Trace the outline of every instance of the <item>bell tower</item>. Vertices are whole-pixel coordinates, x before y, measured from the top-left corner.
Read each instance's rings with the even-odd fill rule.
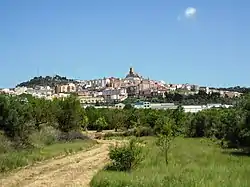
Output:
[[[134,74],[134,70],[133,67],[130,67],[129,74],[132,75]]]

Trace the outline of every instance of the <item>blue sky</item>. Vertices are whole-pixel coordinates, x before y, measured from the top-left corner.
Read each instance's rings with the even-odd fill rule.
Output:
[[[133,66],[137,72],[146,77],[173,83],[189,83],[212,86],[232,86],[236,85],[249,86],[250,52],[250,26],[249,22],[250,12],[250,2],[246,0],[176,0],[172,1],[162,0],[85,0],[45,0],[41,1],[27,0],[0,0],[0,87],[12,87],[19,83],[38,75],[51,75],[58,74],[72,78],[85,79],[91,79],[111,76],[122,77],[128,72],[129,66]],[[188,7],[192,7],[187,15],[185,14]]]

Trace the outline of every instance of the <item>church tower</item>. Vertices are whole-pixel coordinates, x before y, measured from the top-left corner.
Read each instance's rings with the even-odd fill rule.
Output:
[[[129,75],[130,73],[130,75],[134,75],[134,71],[133,67],[130,67]]]

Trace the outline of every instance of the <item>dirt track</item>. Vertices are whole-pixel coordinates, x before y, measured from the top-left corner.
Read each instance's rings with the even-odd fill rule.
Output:
[[[59,159],[46,161],[41,164],[35,166],[31,166],[20,170],[10,175],[3,179],[0,179],[0,186],[3,187],[25,187],[59,187],[70,186],[74,187],[79,186],[88,186],[94,174],[105,165],[108,161],[108,149],[110,144],[115,144],[117,141],[100,140],[98,145],[94,146],[91,150],[82,152]]]

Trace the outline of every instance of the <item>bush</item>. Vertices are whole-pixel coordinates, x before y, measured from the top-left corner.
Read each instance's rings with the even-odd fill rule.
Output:
[[[139,142],[135,139],[131,139],[129,143],[120,147],[119,146],[111,147],[110,149],[109,156],[112,161],[112,165],[107,169],[113,169],[119,171],[128,171],[132,169],[142,161],[142,149],[140,145],[138,144]]]
[[[108,132],[104,134],[104,138],[115,137],[123,137],[124,136],[124,132]]]
[[[140,126],[136,128],[136,132],[135,136],[139,137],[146,136],[153,136],[154,134],[154,133],[153,129],[149,127]]]
[[[58,137],[58,141],[66,141],[81,140],[86,140],[90,139],[89,137],[80,132],[76,131],[72,131],[67,133],[65,132],[61,132],[59,136]]]
[[[123,136],[127,137],[125,136],[134,136],[138,137],[147,136],[151,136],[155,135],[154,131],[151,127],[143,126],[138,126],[137,128],[129,129],[124,132],[123,135]]]
[[[133,129],[129,129],[124,132],[123,135],[126,136],[135,136],[136,132],[136,130],[134,127]]]
[[[43,126],[40,130],[35,132],[30,135],[30,139],[34,146],[46,145],[50,145],[57,142],[58,137],[59,137],[60,132],[61,131],[57,130],[51,126]]]

